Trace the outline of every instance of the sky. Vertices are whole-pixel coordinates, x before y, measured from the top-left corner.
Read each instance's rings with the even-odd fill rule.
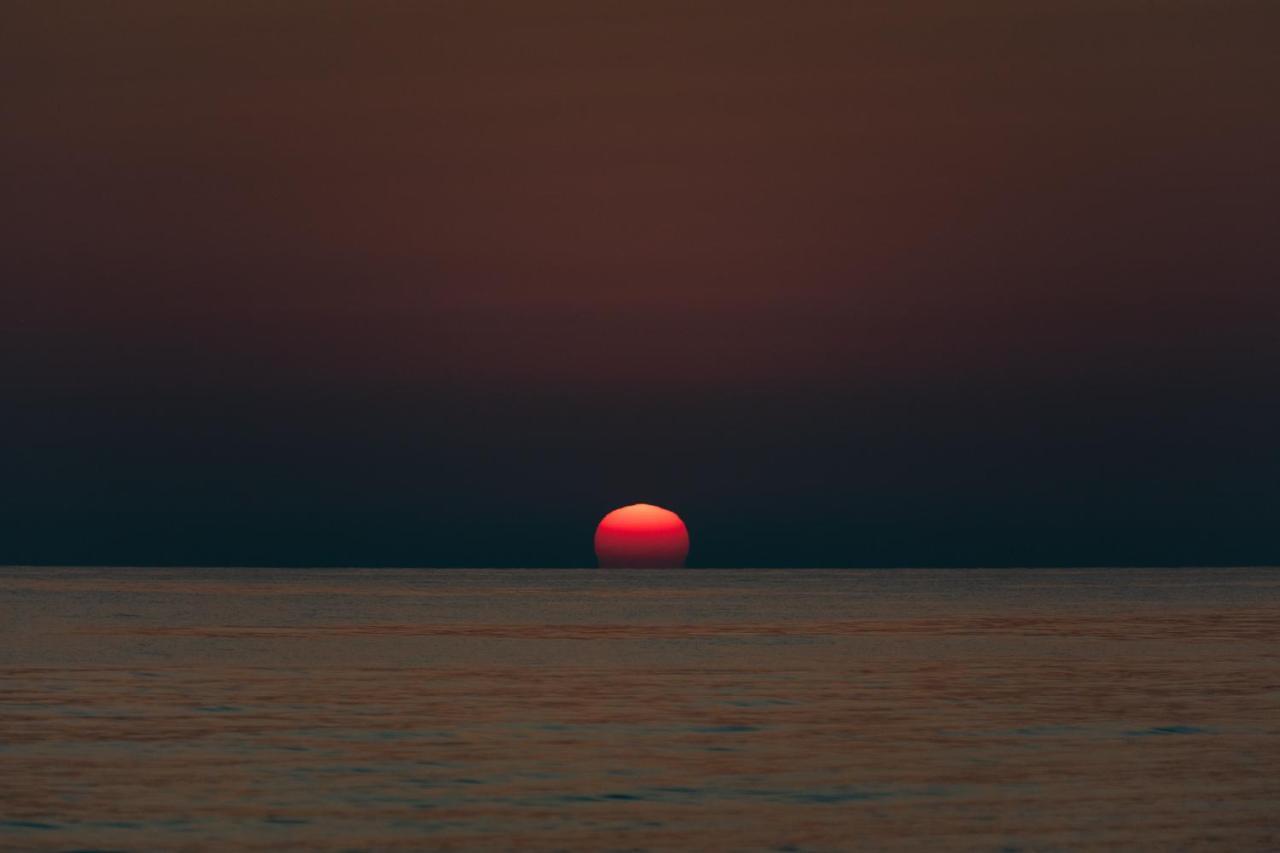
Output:
[[[627,2],[202,0],[97,3],[16,0],[0,14],[0,563],[588,566],[595,522],[611,508],[643,500],[679,511],[691,529],[691,565],[884,566],[1280,563],[1280,62],[1272,0],[903,0],[899,2]]]

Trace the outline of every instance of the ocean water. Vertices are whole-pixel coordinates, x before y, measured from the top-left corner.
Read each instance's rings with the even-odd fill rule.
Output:
[[[7,850],[1061,850],[1280,850],[1280,569],[546,571],[542,570],[329,570],[0,568],[0,849]]]

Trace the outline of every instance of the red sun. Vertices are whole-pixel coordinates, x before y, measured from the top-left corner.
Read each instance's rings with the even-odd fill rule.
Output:
[[[603,518],[597,527],[594,540],[596,554],[601,568],[683,568],[689,549],[689,536],[685,525],[678,515],[668,510],[648,504],[632,504],[612,511]]]

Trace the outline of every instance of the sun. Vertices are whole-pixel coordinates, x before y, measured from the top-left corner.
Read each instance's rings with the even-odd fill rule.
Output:
[[[611,568],[631,567],[638,568],[680,568],[684,566],[689,549],[689,538],[686,526],[676,513],[650,504],[638,503],[613,510],[600,521],[595,533],[594,543],[599,566]]]

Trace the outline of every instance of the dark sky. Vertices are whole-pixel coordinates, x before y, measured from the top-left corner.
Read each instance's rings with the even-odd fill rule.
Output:
[[[1280,12],[1273,0],[1018,0],[747,2],[327,2],[206,0],[96,3],[11,0],[0,16],[0,563],[590,565],[593,523],[614,506],[644,500],[680,511],[691,528],[694,565],[991,565],[1280,563]]]

